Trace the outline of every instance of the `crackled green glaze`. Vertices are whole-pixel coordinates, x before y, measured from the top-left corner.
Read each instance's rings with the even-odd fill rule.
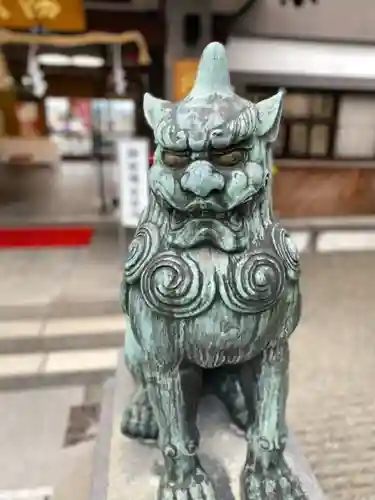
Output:
[[[166,464],[158,494],[159,500],[215,500],[214,489],[197,456],[199,433],[196,426],[197,407],[203,393],[211,392],[221,399],[234,422],[245,431],[248,451],[241,480],[243,500],[284,499],[304,499],[305,495],[283,458],[286,439],[285,407],[288,389],[288,340],[300,319],[299,260],[296,249],[287,233],[273,218],[271,193],[271,143],[276,139],[282,112],[283,91],[255,105],[236,95],[231,87],[224,46],[213,42],[204,50],[193,90],[183,101],[176,103],[160,100],[146,94],[144,100],[145,116],[155,135],[156,153],[149,177],[151,200],[141,219],[126,261],[122,289],[122,304],[128,319],[125,342],[125,360],[139,387],[132,403],[124,412],[122,430],[127,436],[157,439]]]

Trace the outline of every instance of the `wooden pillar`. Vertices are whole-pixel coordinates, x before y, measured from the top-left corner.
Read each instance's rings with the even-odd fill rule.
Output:
[[[174,66],[175,62],[183,59],[195,59],[199,57],[203,49],[212,39],[212,27],[211,0],[182,0],[177,2],[176,0],[165,0],[165,11],[167,31],[165,57],[165,67],[166,75],[165,80],[166,94],[166,98],[173,100],[174,96]],[[194,41],[194,32],[199,34]],[[199,16],[194,19],[193,17],[187,18],[187,16]]]

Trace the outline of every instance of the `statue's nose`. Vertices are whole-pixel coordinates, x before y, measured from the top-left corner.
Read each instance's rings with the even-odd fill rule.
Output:
[[[209,162],[203,161],[198,161],[191,163],[181,179],[181,185],[182,189],[193,193],[197,196],[205,198],[214,191],[222,191],[225,185],[224,177],[218,172],[214,170]]]

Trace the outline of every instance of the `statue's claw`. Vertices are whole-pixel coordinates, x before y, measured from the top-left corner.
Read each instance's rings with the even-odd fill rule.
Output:
[[[289,467],[284,458],[278,461],[277,465],[273,464],[266,468],[259,462],[250,465],[246,463],[241,479],[242,495],[241,500],[309,500],[299,481]]]
[[[199,465],[195,470],[186,480],[182,485],[175,485],[170,483],[162,482],[160,486],[157,499],[160,500],[216,500],[216,497],[213,486],[204,470]]]
[[[128,437],[145,439],[150,440],[156,440],[158,436],[158,426],[148,399],[147,391],[141,389],[134,397],[130,405],[124,411],[121,424],[121,430],[122,434]]]

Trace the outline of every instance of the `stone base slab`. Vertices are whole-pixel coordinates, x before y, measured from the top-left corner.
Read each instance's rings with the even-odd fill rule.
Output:
[[[96,455],[96,467],[94,467],[92,496],[89,500],[125,500],[129,499],[146,500],[155,500],[160,466],[160,453],[155,445],[142,443],[123,437],[120,432],[120,425],[123,408],[129,400],[134,389],[133,381],[120,360],[115,383],[108,384],[103,410]],[[202,403],[199,418],[199,426],[201,433],[200,457],[202,464],[215,484],[218,500],[240,500],[239,479],[246,455],[246,445],[244,437],[232,427],[222,406],[215,398],[207,397]],[[286,453],[286,458],[300,479],[306,492],[311,500],[323,500],[325,497],[318,484],[292,433],[291,432]]]

